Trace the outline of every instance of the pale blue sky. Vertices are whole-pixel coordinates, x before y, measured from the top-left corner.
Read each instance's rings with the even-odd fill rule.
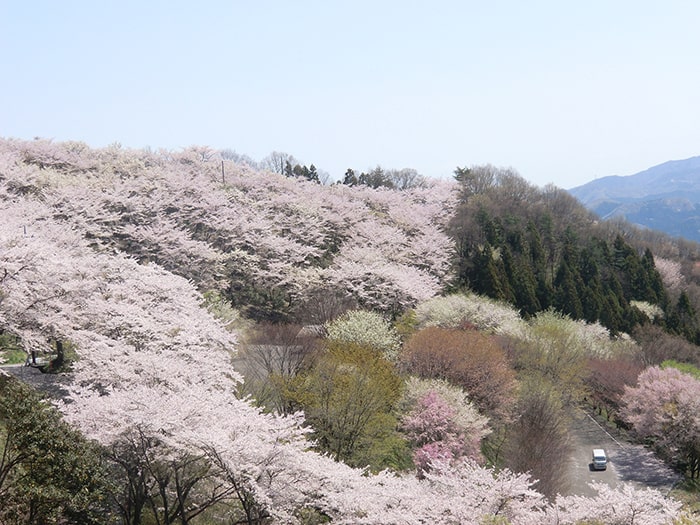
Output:
[[[516,169],[524,178],[540,186],[552,182],[566,189],[606,175],[629,175],[661,162],[700,155],[700,1],[634,1],[350,1],[156,1],[0,0],[0,136],[27,139],[35,137],[84,141],[95,147],[118,142],[126,147],[179,148],[195,144],[232,149],[258,160],[277,149],[341,178],[346,168],[414,168],[426,176],[450,176],[455,167],[487,163]]]

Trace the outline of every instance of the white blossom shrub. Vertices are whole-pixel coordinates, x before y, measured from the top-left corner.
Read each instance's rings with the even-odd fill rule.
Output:
[[[385,357],[390,360],[396,360],[401,342],[398,334],[391,324],[378,313],[364,310],[352,310],[325,325],[328,340],[357,344],[373,348],[382,352]]]
[[[486,297],[471,293],[465,294],[454,294],[430,299],[418,305],[415,310],[418,327],[423,328],[431,326],[436,326],[446,328],[456,328],[464,324],[470,324],[481,330],[503,335],[518,336],[522,334],[525,324],[517,311],[512,307],[501,302]]]
[[[643,301],[631,300],[630,305],[640,310],[649,320],[653,320],[658,317],[663,317],[664,313],[662,309],[657,305],[653,304]]]

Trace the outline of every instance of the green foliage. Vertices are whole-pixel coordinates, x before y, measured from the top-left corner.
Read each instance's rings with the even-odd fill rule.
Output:
[[[298,163],[293,166],[289,161],[286,161],[284,171],[285,176],[300,178],[315,182],[320,183],[318,172],[314,164],[309,166],[298,164]]]
[[[16,337],[11,334],[5,333],[0,333],[0,364],[19,364],[24,363],[27,357],[27,353],[22,349]]]
[[[682,336],[688,340],[696,344],[700,344],[700,328],[696,312],[686,291],[682,291],[675,305],[670,306],[666,314],[667,326],[671,332]]]
[[[280,287],[272,287],[261,283],[257,283],[253,276],[249,275],[238,269],[234,269],[229,276],[230,283],[226,291],[226,297],[236,309],[240,310],[245,316],[256,321],[287,322],[291,313],[291,304],[289,292]]]
[[[408,339],[418,328],[418,322],[415,308],[405,312],[396,320],[394,325],[397,333],[402,340]]]
[[[289,394],[307,414],[307,420],[314,430],[313,436],[319,450],[328,453],[337,460],[342,460],[354,466],[364,467],[369,463],[375,470],[406,462],[400,458],[402,452],[394,431],[397,425],[394,411],[401,394],[402,383],[393,366],[377,349],[346,342],[335,341],[330,343],[327,351],[308,372],[301,374],[296,389]]]
[[[386,170],[380,166],[379,166],[368,172],[362,172],[358,175],[354,170],[350,168],[346,170],[342,183],[349,186],[363,185],[375,188],[386,188],[398,190],[405,190],[422,186],[425,182],[425,178],[412,169],[407,169],[396,170],[392,169]]]
[[[295,515],[299,521],[300,525],[320,525],[332,522],[331,521],[331,518],[317,509],[310,507],[305,507],[298,510]]]
[[[214,291],[208,291],[203,294],[204,305],[208,311],[218,319],[230,330],[246,331],[252,328],[252,324],[249,320],[242,318],[239,311],[232,307],[230,303],[218,292]]]
[[[4,503],[0,508],[0,522],[38,524],[69,523],[90,525],[104,522],[106,476],[100,461],[100,451],[96,445],[86,440],[76,431],[62,421],[58,412],[36,395],[31,389],[12,379],[0,375],[0,499]]]
[[[675,368],[681,372],[692,376],[699,380],[700,380],[700,368],[692,364],[679,362],[675,360],[666,360],[661,363],[661,368]]]
[[[622,351],[631,343],[625,340],[620,341],[610,338],[609,332],[599,324],[588,324],[582,321],[576,321],[567,316],[552,310],[539,313],[531,322],[526,337],[513,344],[512,358],[521,379],[534,380],[547,387],[552,386],[556,387],[567,402],[574,403],[586,393],[587,361],[596,357],[609,357]]]

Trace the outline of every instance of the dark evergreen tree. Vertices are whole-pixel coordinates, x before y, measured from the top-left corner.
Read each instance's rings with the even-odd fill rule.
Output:
[[[553,289],[548,278],[548,257],[542,239],[534,222],[530,221],[528,225],[529,247],[530,267],[535,279],[535,291],[536,297],[541,309],[545,310],[551,306],[552,302]]]
[[[680,295],[675,306],[667,315],[667,326],[670,331],[683,337],[693,343],[698,344],[700,337],[698,330],[698,325],[696,313],[685,290]]]
[[[541,310],[541,306],[537,298],[536,289],[536,280],[530,265],[524,262],[522,257],[514,257],[509,246],[505,246],[502,250],[502,256],[504,271],[514,296],[515,305],[525,316],[531,316]]]
[[[600,320],[603,307],[604,299],[602,293],[602,287],[599,282],[595,282],[595,281],[585,286],[581,298],[583,317],[587,322],[592,323]]]
[[[555,189],[547,188],[540,192],[519,183],[515,174],[490,167],[477,168],[458,168],[454,175],[461,188],[461,202],[452,224],[459,255],[457,266],[460,286],[472,287],[475,291],[505,300],[511,297],[514,305],[525,315],[552,307],[575,318],[593,322],[598,321],[614,332],[633,330],[638,323],[649,322],[630,304],[633,299],[660,305],[672,319],[668,322],[688,337],[695,333],[695,328],[686,329],[676,308],[669,308],[665,289],[650,249],[641,250],[634,230],[614,230],[598,223],[567,195]]]
[[[580,277],[577,272],[573,271],[565,260],[562,260],[558,269],[554,284],[555,289],[554,300],[554,305],[556,309],[571,316],[574,320],[583,318],[583,308],[578,290],[583,287],[577,285],[577,281],[580,281]]]
[[[623,324],[623,318],[624,310],[620,304],[619,297],[610,288],[603,299],[600,317],[601,324],[610,330],[611,334],[615,335],[620,331]]]
[[[647,283],[648,281],[649,295],[645,300],[659,305],[663,307],[668,303],[668,299],[661,276],[656,267],[653,255],[650,249],[648,247],[645,251],[641,261],[642,268],[646,275]]]
[[[513,302],[514,296],[504,272],[502,263],[495,257],[493,248],[487,242],[478,254],[474,270],[474,280],[471,287],[478,293],[503,301]]]
[[[345,173],[344,176],[342,183],[345,185],[354,186],[358,184],[359,184],[359,180],[357,176],[356,175],[354,170],[350,168],[348,168]]]
[[[618,234],[613,243],[613,249],[612,253],[613,259],[613,265],[619,269],[625,269],[629,258],[636,258],[637,256],[633,248],[626,243],[622,235]]]
[[[487,242],[496,247],[500,246],[503,241],[503,230],[499,219],[494,219],[484,207],[480,207],[477,213],[477,222],[481,227],[484,236]]]
[[[583,289],[580,294],[583,311],[583,318],[589,322],[594,322],[599,320],[603,305],[603,289],[601,275],[595,252],[589,247],[582,250],[580,258],[579,271],[580,277],[583,283]]]

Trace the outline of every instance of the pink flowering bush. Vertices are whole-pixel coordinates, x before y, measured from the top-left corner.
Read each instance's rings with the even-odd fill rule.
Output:
[[[462,458],[478,461],[482,459],[480,448],[481,439],[489,433],[488,420],[479,414],[462,389],[440,380],[421,380],[417,378],[409,378],[403,403],[403,408],[406,414],[401,421],[401,428],[414,448],[413,460],[420,474],[428,470],[434,462],[450,462]]]

